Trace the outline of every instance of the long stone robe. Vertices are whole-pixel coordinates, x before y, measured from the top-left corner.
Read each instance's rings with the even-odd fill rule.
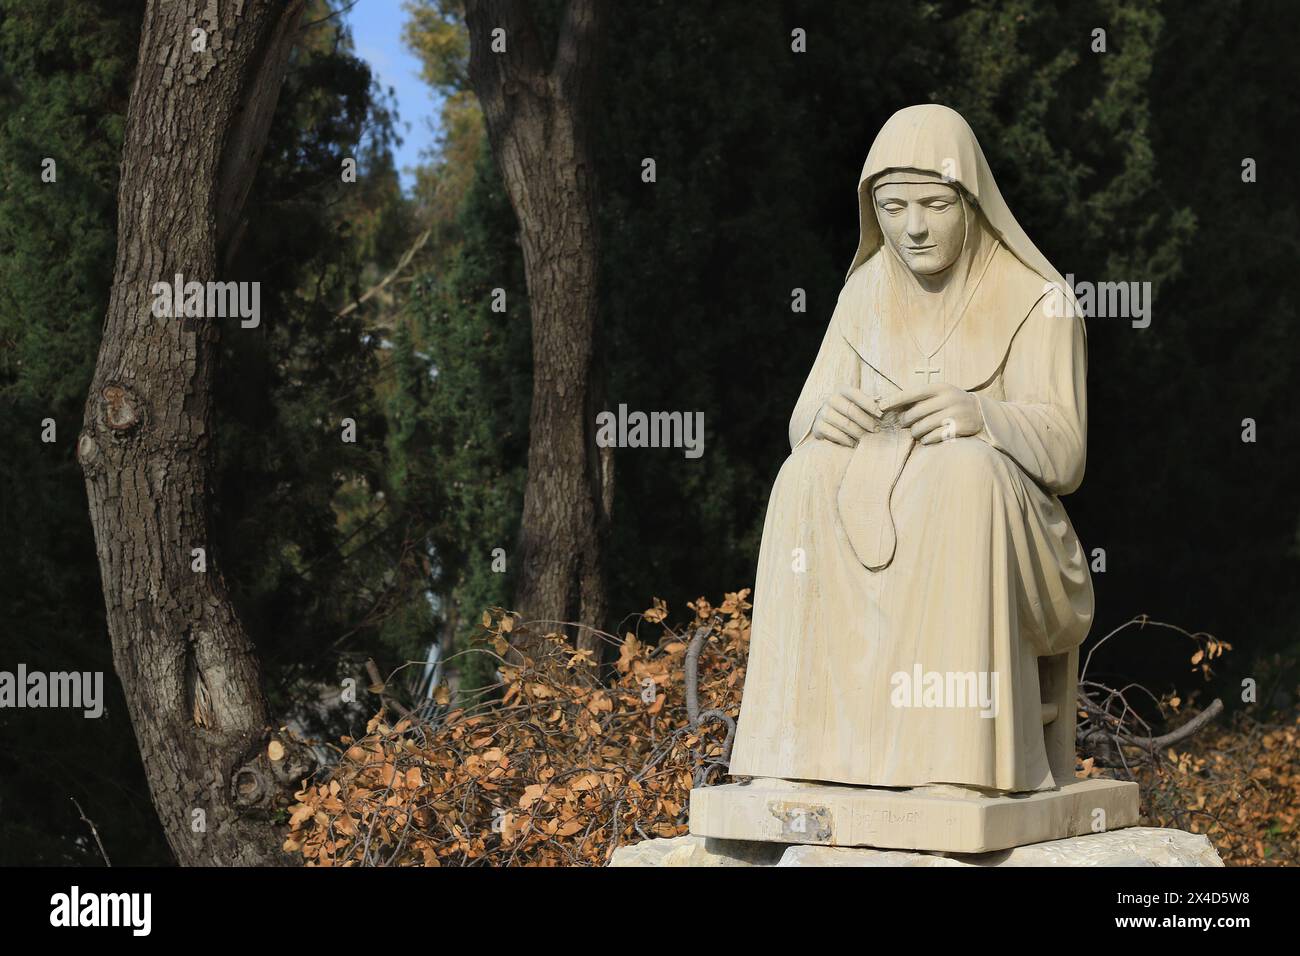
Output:
[[[750,651],[731,774],[895,787],[947,782],[1016,792],[1054,787],[1044,747],[1037,658],[1075,648],[1087,634],[1094,606],[1085,554],[1058,497],[1077,488],[1086,460],[1085,332],[1061,293],[999,243],[955,327],[937,354],[926,359],[896,311],[889,308],[883,249],[850,275],[790,422],[791,453],[776,479],[767,511],[756,582]],[[869,434],[855,450],[810,436],[814,418],[826,399],[845,384],[882,397],[929,380],[955,384],[976,395],[985,421],[981,433],[922,447],[903,430]],[[983,676],[995,706],[927,706],[913,685],[913,696],[898,689],[930,673]]]

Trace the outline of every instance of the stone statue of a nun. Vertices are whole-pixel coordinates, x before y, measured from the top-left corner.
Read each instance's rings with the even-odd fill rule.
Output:
[[[1052,789],[1055,783],[1045,752],[1037,659],[1075,649],[1089,631],[1094,598],[1086,558],[1060,499],[1081,484],[1086,450],[1085,332],[1066,283],[1024,233],[1002,198],[976,137],[961,115],[940,105],[904,108],[888,120],[869,151],[858,185],[861,238],[828,329],[790,420],[791,453],[775,481],[766,518],[756,582],[750,653],[731,774],[890,788],[947,784],[1003,793]]]

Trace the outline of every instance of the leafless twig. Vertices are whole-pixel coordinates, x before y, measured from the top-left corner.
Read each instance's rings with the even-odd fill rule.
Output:
[[[112,866],[101,839],[96,825],[85,814],[81,806],[75,797],[69,797],[77,809],[81,819],[89,828],[98,847],[100,853],[107,867]]]

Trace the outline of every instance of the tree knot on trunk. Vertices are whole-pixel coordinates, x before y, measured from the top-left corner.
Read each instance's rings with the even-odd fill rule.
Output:
[[[128,434],[139,426],[144,417],[142,401],[132,390],[122,384],[112,383],[104,387],[101,391],[100,418],[111,434],[122,436]]]
[[[100,449],[91,432],[83,430],[79,437],[77,445],[77,457],[84,473],[90,474],[99,467]]]

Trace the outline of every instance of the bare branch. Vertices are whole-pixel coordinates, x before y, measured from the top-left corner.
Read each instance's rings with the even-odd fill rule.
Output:
[[[317,25],[328,21],[351,11],[357,4],[361,0],[352,0],[344,6],[334,10],[325,16],[319,18],[308,22],[303,25],[304,31]]]
[[[378,283],[370,288],[361,296],[340,310],[335,314],[340,318],[348,315],[371,298],[382,291],[399,277],[409,266],[414,257],[425,244],[431,235],[432,229],[426,229],[417,239],[413,245],[404,253],[393,270]]]
[[[1155,751],[1164,749],[1193,735],[1220,714],[1224,708],[1222,701],[1216,698],[1200,713],[1180,727],[1166,734],[1155,737],[1135,737],[1125,734],[1120,734],[1120,738],[1124,743]]]
[[[368,659],[365,665],[367,673],[371,681],[371,692],[378,695],[385,706],[391,706],[403,717],[409,718],[413,716],[411,710],[387,693],[387,683],[382,677],[374,660]]]
[[[112,866],[101,839],[96,825],[85,815],[84,811],[75,797],[69,797],[77,809],[81,820],[86,823],[89,828],[98,847],[100,853],[107,867]]]

